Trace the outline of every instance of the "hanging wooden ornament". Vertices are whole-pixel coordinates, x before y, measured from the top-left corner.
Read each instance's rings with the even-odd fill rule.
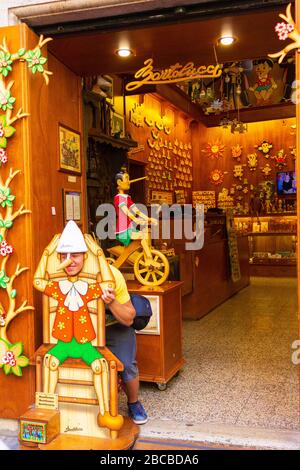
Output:
[[[233,145],[231,148],[231,152],[232,158],[238,160],[236,161],[240,161],[242,153],[242,151],[243,147],[238,144],[237,145]]]
[[[129,114],[129,121],[137,127],[144,127],[144,114],[145,110],[144,108],[144,104],[138,105],[136,102],[133,107],[130,111]]]
[[[287,157],[285,153],[284,154],[284,149],[280,149],[275,156],[271,157],[271,158],[275,160],[275,164],[277,168],[281,169],[282,167],[287,165],[286,158]]]
[[[148,145],[150,148],[154,148],[155,146],[155,142],[151,141],[151,140],[149,137],[147,140]]]
[[[235,165],[234,168],[234,177],[236,177],[240,179],[240,181],[243,177],[244,168],[242,167],[245,165]]]
[[[156,126],[158,130],[162,131],[164,128],[164,124],[162,119],[159,120],[158,119],[155,123],[155,127]]]
[[[218,143],[220,142],[217,142],[213,143],[208,143],[205,149],[206,150],[202,150],[204,153],[205,151],[209,158],[214,158],[218,159],[218,158],[223,156],[225,145]]]
[[[145,116],[144,119],[145,123],[150,127],[153,127],[154,125],[154,120]]]
[[[258,163],[257,155],[256,153],[252,153],[247,155],[247,161],[248,167],[250,170],[251,171],[255,171],[257,167]]]
[[[270,150],[273,148],[273,144],[268,142],[269,141],[265,140],[259,145],[255,146],[264,156],[265,158],[269,158],[270,155],[269,154]]]
[[[270,165],[269,164],[268,162],[264,167],[261,167],[261,171],[263,172],[265,177],[268,177],[272,171],[272,169]]]
[[[212,170],[209,177],[211,183],[215,185],[221,185],[224,179],[224,172],[220,171],[222,170],[214,169],[216,170]]]
[[[151,130],[152,137],[156,140],[159,138],[159,132],[154,129]]]
[[[293,146],[288,147],[291,149],[290,154],[294,161],[295,159],[296,161],[296,148],[297,147]]]

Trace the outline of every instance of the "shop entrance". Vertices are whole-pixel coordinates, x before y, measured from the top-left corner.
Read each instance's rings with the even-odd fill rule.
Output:
[[[97,207],[102,203],[111,202],[114,194],[113,177],[123,164],[127,165],[132,179],[147,176],[148,180],[134,187],[133,199],[148,205],[153,202],[185,204],[204,203],[208,210],[205,221],[205,242],[202,250],[185,250],[186,239],[155,240],[157,247],[171,252],[170,260],[172,280],[183,280],[182,299],[185,367],[169,383],[165,391],[158,390],[152,383],[142,383],[141,396],[152,418],[184,422],[190,425],[202,423],[282,429],[299,429],[299,387],[297,366],[292,363],[292,345],[298,335],[297,302],[297,211],[295,182],[296,146],[296,107],[292,100],[291,85],[296,75],[292,55],[281,66],[275,59],[271,61],[267,54],[280,50],[280,44],[273,31],[282,7],[238,15],[149,27],[80,34],[58,35],[49,46],[50,62],[63,64],[72,71],[72,77],[83,77],[83,101],[82,114],[86,160],[86,183],[82,183],[87,195],[88,230],[97,232]],[[173,64],[193,61],[196,65],[223,64],[219,77],[183,81],[177,84],[149,84],[136,94],[125,92],[125,85],[150,57],[158,69],[169,69]],[[234,212],[235,244],[239,259],[234,258],[228,244],[228,217],[224,212],[230,209]],[[128,59],[120,59],[114,52],[126,43],[133,53]],[[233,46],[221,46],[218,39],[233,35]],[[173,323],[165,334],[167,339],[179,331],[181,327]],[[110,248],[110,241],[105,241],[102,248]]]

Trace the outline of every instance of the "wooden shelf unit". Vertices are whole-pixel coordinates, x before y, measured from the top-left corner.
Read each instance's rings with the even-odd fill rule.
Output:
[[[182,320],[181,297],[181,288],[183,283],[179,281],[168,281],[160,286],[152,288],[146,286],[142,286],[134,280],[127,283],[129,292],[139,294],[149,298],[152,305],[154,325],[151,331],[147,332],[148,327],[137,334],[137,358],[140,381],[155,382],[160,390],[164,390],[169,380],[182,368],[184,361],[182,354]]]
[[[236,224],[239,223],[239,219],[243,217],[243,221],[249,219],[248,226],[252,227],[252,223],[258,221],[268,221],[270,230],[258,232],[249,231],[245,234],[248,238],[250,256],[249,260],[250,276],[295,277],[297,274],[297,262],[295,256],[269,257],[271,256],[255,256],[255,253],[270,253],[273,255],[277,253],[287,252],[296,253],[297,234],[296,227],[297,221],[295,213],[287,213],[269,214],[257,217],[245,216],[239,216],[235,217]],[[291,230],[286,230],[287,226]]]

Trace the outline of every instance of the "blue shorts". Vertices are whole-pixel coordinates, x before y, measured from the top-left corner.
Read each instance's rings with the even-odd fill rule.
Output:
[[[138,372],[136,357],[136,335],[135,331],[132,327],[128,327],[118,323],[107,327],[106,330],[106,347],[111,350],[114,355],[122,362],[124,366],[124,370],[121,374],[122,378],[125,383],[137,378]]]

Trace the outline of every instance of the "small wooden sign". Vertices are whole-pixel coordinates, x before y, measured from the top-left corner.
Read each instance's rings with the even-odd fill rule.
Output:
[[[192,199],[193,207],[196,207],[196,204],[203,204],[204,206],[204,211],[207,212],[207,209],[216,207],[216,198],[215,191],[193,191],[192,194]]]
[[[58,410],[58,394],[53,394],[40,392],[36,392],[35,397],[35,405],[37,409],[41,409]]]
[[[164,84],[181,82],[182,81],[209,78],[217,78],[221,76],[222,70],[220,64],[215,64],[206,66],[204,65],[195,65],[192,61],[182,65],[178,62],[166,69],[158,71],[153,62],[151,57],[144,62],[144,66],[135,73],[134,78],[136,79],[126,84],[126,91],[132,91],[137,89],[144,85]]]

